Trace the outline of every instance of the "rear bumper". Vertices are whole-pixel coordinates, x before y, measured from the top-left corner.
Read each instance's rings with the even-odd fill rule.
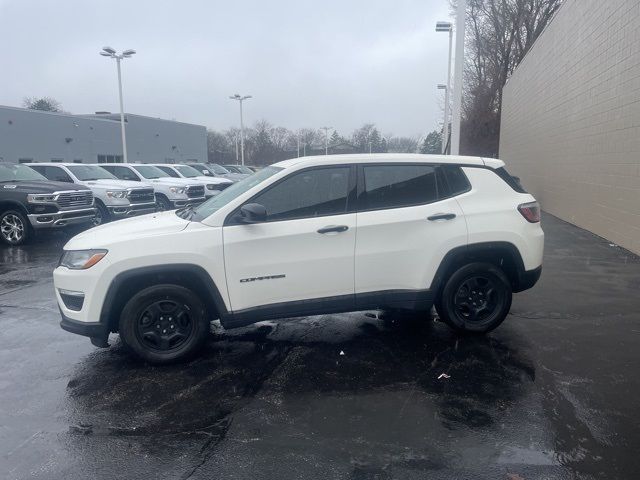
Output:
[[[531,288],[536,284],[539,279],[541,275],[542,269],[542,265],[532,270],[522,271],[518,276],[518,282],[514,287],[513,291],[517,293]]]
[[[28,217],[32,227],[36,229],[55,228],[59,228],[67,226],[92,222],[96,213],[96,209],[92,207],[84,209],[61,211],[55,213],[37,214],[29,214]]]

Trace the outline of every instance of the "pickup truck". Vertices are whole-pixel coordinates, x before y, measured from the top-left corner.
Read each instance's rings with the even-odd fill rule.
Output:
[[[180,208],[189,205],[197,205],[205,201],[205,187],[201,182],[180,178],[174,178],[165,172],[154,166],[147,164],[129,164],[119,163],[117,164],[102,164],[101,166],[118,178],[124,180],[143,182],[152,184],[156,192],[156,210],[161,211],[170,210]]]
[[[82,186],[50,181],[29,167],[21,164],[0,164],[0,236],[3,242],[10,245],[19,245],[25,243],[38,230],[66,227],[72,225],[93,223],[96,212],[93,195],[89,188]]]
[[[204,175],[196,169],[188,165],[180,164],[152,164],[172,177],[177,178],[185,178],[204,183],[206,188],[205,193],[206,197],[209,198],[218,194],[223,190],[234,183],[233,181],[225,178]]]
[[[97,212],[94,223],[98,225],[110,221],[154,212],[156,208],[154,189],[150,185],[119,180],[107,171],[98,166],[93,165],[70,163],[31,163],[27,165],[43,175],[48,179],[72,184],[83,185],[91,189],[94,194]]]

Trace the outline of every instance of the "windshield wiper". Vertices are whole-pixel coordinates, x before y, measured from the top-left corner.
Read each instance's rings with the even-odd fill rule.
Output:
[[[187,220],[191,220],[191,219],[195,213],[194,208],[192,205],[188,205],[176,211],[176,213],[179,217]]]

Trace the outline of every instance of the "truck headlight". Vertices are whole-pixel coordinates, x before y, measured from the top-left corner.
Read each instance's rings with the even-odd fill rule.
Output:
[[[107,191],[107,196],[111,198],[121,199],[126,197],[127,193],[126,191]]]
[[[207,189],[211,191],[216,190],[218,189],[218,185],[214,184],[207,184]]]
[[[45,195],[33,194],[29,194],[28,196],[27,194],[27,199],[28,203],[49,203],[57,201],[58,195]]]
[[[59,262],[59,266],[63,266],[72,269],[88,269],[100,261],[106,255],[108,251],[104,249],[92,249],[90,250],[73,250],[65,251],[61,257]]]
[[[183,187],[170,187],[170,189],[169,189],[172,193],[183,194],[185,193],[185,188]]]

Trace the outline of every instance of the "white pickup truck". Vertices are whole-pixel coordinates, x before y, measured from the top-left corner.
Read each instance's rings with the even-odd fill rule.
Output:
[[[31,163],[27,165],[41,174],[49,180],[88,186],[92,190],[95,200],[96,212],[95,221],[96,225],[110,221],[154,212],[156,208],[154,189],[151,185],[138,182],[122,181],[98,166],[93,165],[70,163]]]
[[[205,193],[206,197],[209,198],[218,194],[223,190],[234,183],[233,181],[229,179],[204,175],[196,169],[188,165],[182,164],[152,164],[160,169],[172,177],[177,178],[185,178],[204,183],[206,188]]]
[[[148,164],[103,164],[101,166],[118,178],[124,180],[139,182],[144,182],[152,184],[156,193],[157,210],[161,211],[170,210],[183,207],[189,205],[196,205],[205,201],[205,187],[202,182],[194,181],[189,179],[173,178],[158,168]]]

